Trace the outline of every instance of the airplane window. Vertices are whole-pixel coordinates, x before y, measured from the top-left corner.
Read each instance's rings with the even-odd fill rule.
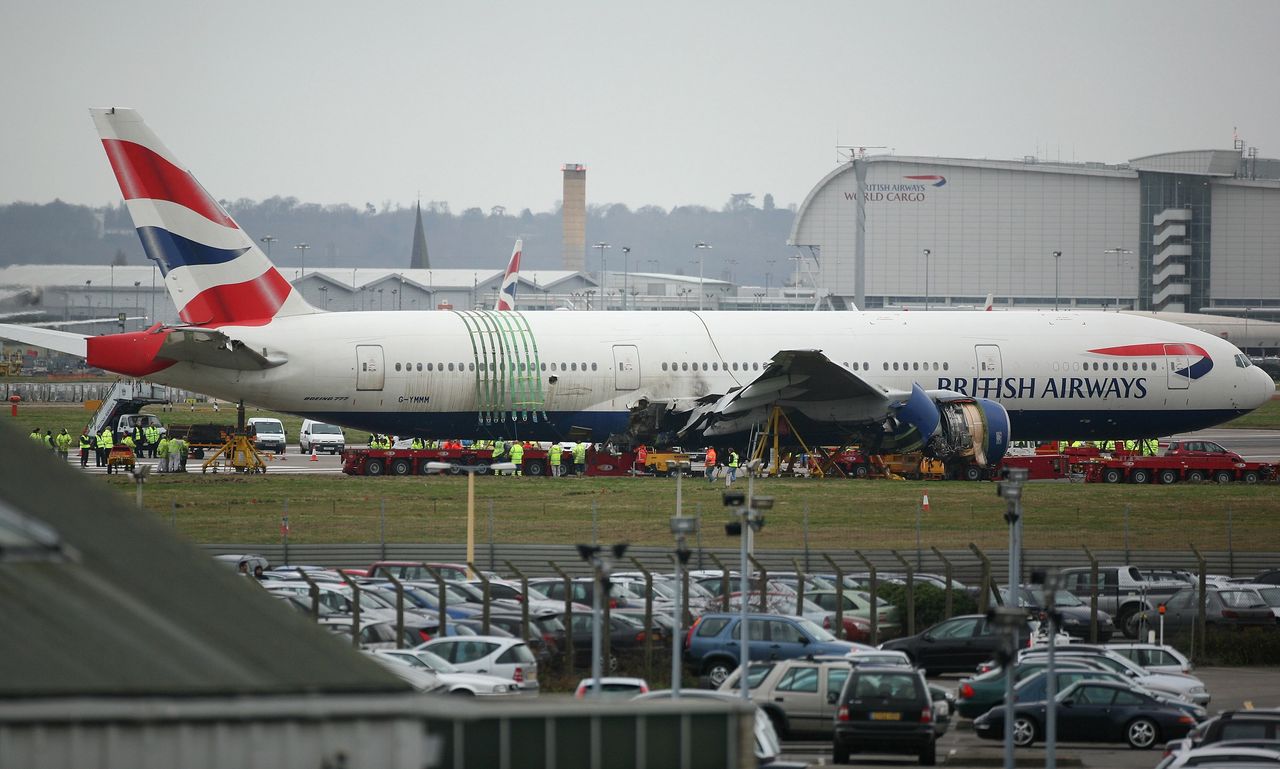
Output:
[[[662,364],[662,368],[663,372],[668,370],[668,365],[665,361]]]
[[[582,362],[581,367],[582,372],[587,370],[587,364],[586,362]]]
[[[943,362],[942,366],[942,370],[944,371],[948,371],[949,369],[949,363],[947,362]]]
[[[712,362],[712,371],[718,371],[718,362]]]
[[[756,362],[754,363],[753,364],[753,370],[759,370],[759,365],[761,365],[757,362]]]
[[[688,369],[688,363],[686,362],[682,362],[681,365],[681,370],[683,371],[687,371]]]
[[[421,372],[423,371],[423,364],[419,362],[419,363],[416,364],[416,371]]]
[[[571,364],[571,370],[576,371],[577,371],[577,363],[575,362]]]
[[[438,362],[437,365],[437,370],[441,371],[445,371],[445,366],[443,362]]]
[[[468,370],[471,371],[475,371],[475,364],[473,363],[469,363],[468,366]]]
[[[893,364],[893,370],[896,371],[899,369],[899,365],[896,361]]]
[[[938,371],[939,369],[939,363],[935,361],[934,363],[933,361],[932,367],[934,371]]]
[[[738,366],[737,362],[733,362],[732,364],[732,368],[733,372],[738,370]]]
[[[399,372],[401,369],[401,364],[396,362],[395,367],[395,371]]]
[[[429,372],[433,370],[433,364],[429,362],[429,363],[426,364],[427,371],[429,371]]]
[[[454,369],[454,365],[452,362],[448,364],[448,369],[451,373]]]
[[[541,362],[539,365],[540,371],[546,371],[547,367],[545,362]]]
[[[912,364],[912,366],[913,370],[918,371],[920,368],[920,363],[916,362]]]
[[[1080,367],[1078,362],[1073,362],[1072,365],[1072,369],[1073,371],[1077,371],[1081,368]]]
[[[1128,362],[1122,362],[1122,370],[1127,371],[1129,370],[1129,366]]]
[[[883,365],[884,370],[887,371],[889,370],[889,363],[887,362],[886,361]]]
[[[597,365],[594,361],[591,365],[591,369],[592,371],[596,371],[597,369]]]

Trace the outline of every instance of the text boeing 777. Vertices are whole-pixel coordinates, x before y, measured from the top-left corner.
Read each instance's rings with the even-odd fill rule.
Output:
[[[946,461],[990,464],[1002,456],[1012,433],[1020,439],[1148,437],[1212,426],[1258,407],[1274,394],[1274,383],[1228,342],[1175,324],[1119,314],[1059,312],[521,312],[517,311],[323,312],[309,305],[131,109],[91,111],[148,257],[157,262],[185,325],[96,337],[4,325],[0,336],[86,356],[91,366],[355,428],[405,435],[698,443],[741,441],[779,408],[809,443],[855,441],[871,449],[923,450]]]

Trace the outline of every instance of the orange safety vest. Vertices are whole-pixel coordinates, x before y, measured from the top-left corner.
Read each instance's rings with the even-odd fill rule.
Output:
[[[716,452],[714,448],[710,448],[706,453],[705,464],[708,466],[715,466],[717,461],[717,457]]]

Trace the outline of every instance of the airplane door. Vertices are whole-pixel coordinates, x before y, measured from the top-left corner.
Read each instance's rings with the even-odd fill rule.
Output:
[[[1191,361],[1184,346],[1179,344],[1165,344],[1164,351],[1167,367],[1167,377],[1169,389],[1188,389],[1190,381],[1189,372]]]
[[[357,357],[356,390],[361,391],[379,391],[383,389],[384,383],[384,359],[382,345],[357,345],[356,350]]]
[[[1002,361],[1000,349],[997,345],[975,345],[975,350],[977,366],[977,378],[1002,378]]]
[[[615,386],[617,390],[634,390],[640,388],[640,371],[637,347],[632,345],[614,345],[613,350],[615,369]]]

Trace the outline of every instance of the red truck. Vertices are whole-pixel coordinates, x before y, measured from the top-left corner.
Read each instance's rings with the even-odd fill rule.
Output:
[[[1170,484],[1181,481],[1196,482],[1210,480],[1220,483],[1237,481],[1251,484],[1274,479],[1276,475],[1276,464],[1246,461],[1239,454],[1230,451],[1215,442],[1200,440],[1172,441],[1164,454],[1157,456],[1100,456],[1082,464],[1087,482],[1119,483],[1124,482],[1139,484],[1155,482]]]
[[[510,461],[509,451],[495,459],[491,448],[478,448],[423,449],[397,448],[386,449],[348,448],[343,453],[343,472],[350,475],[378,476],[383,475],[429,475],[428,463],[437,462],[460,466],[482,466],[481,473],[488,473],[488,465]],[[549,456],[550,450],[535,447],[525,449],[522,460],[522,470],[525,475],[541,476],[550,474]],[[572,460],[571,452],[563,451],[565,464],[571,466]],[[460,474],[465,471],[458,469],[451,469],[445,472]]]

